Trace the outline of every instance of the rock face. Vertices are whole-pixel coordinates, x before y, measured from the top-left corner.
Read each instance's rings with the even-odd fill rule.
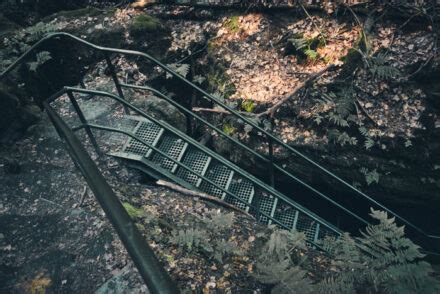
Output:
[[[134,106],[138,107],[154,117],[160,119],[177,128],[183,132],[186,132],[186,116],[175,107],[166,101],[158,97],[151,95],[149,95],[145,97],[136,97],[132,102]]]
[[[1,105],[0,114],[1,120],[0,135],[8,128],[10,133],[18,133],[13,136],[2,136],[1,141],[13,139],[36,119],[35,115],[27,111],[30,105],[46,99],[64,86],[69,86],[77,85],[90,67],[105,57],[102,52],[98,52],[87,47],[66,37],[61,37],[57,39],[52,39],[41,46],[39,52],[50,52],[49,58],[35,68],[31,68],[30,63],[40,60],[38,56],[34,56],[16,70],[10,73],[9,80],[2,83],[0,94]],[[45,19],[46,23],[42,23],[15,34],[9,34],[0,48],[0,56],[12,63],[24,50],[16,50],[16,46],[25,49],[38,40],[49,31],[64,31],[83,38],[92,43],[108,47],[132,49],[148,52],[157,57],[163,56],[170,44],[169,30],[156,19],[151,17],[136,17],[128,27],[122,22],[117,22],[112,19],[114,11],[110,10],[106,12],[92,8],[85,8],[80,10],[58,13]],[[132,36],[133,40],[126,39],[127,28]],[[56,24],[68,22],[68,26],[60,27]],[[20,91],[14,85],[22,83]],[[112,23],[112,26],[104,26],[105,23]]]

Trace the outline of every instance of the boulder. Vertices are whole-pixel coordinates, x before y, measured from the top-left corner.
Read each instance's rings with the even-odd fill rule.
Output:
[[[146,112],[154,117],[164,121],[183,132],[186,132],[186,119],[185,115],[181,112],[174,106],[165,100],[153,95],[146,96],[136,96],[132,101],[133,105],[137,107]]]

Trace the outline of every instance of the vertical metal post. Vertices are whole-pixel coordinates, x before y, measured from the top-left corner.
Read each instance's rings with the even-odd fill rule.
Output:
[[[273,142],[271,138],[268,138],[269,152],[270,163],[269,164],[270,185],[273,187],[275,187],[274,167],[273,150]]]
[[[85,130],[91,142],[94,147],[97,154],[101,154],[101,152],[95,138],[91,129],[88,125],[88,123],[84,115],[75,98],[72,92],[68,90],[67,94],[79,118],[82,124],[85,126]]]
[[[112,78],[113,80],[119,96],[121,99],[125,100],[121,85],[120,84],[118,77],[117,77],[115,69],[111,61],[110,57],[108,53],[106,53],[105,56],[106,61]],[[129,109],[125,106],[124,107],[124,111],[127,115],[128,114],[130,113]]]

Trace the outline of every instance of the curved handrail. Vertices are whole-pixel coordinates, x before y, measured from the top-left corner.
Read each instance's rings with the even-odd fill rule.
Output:
[[[243,116],[237,111],[230,107],[188,80],[153,57],[145,53],[138,51],[105,47],[93,44],[80,38],[65,32],[57,32],[49,34],[44,37],[30,48],[26,52],[10,65],[5,71],[0,74],[0,80],[4,78],[7,74],[19,65],[25,59],[35,51],[40,45],[48,40],[60,37],[67,37],[96,50],[110,53],[114,53],[137,56],[145,58],[161,68],[182,82],[191,87],[210,100],[214,102],[229,112],[237,118],[251,126],[256,130],[264,134],[270,139],[306,161],[313,166],[326,174],[346,187],[357,195],[362,197],[381,209],[389,213],[398,219],[402,223],[428,238],[433,239],[440,239],[440,235],[434,235],[428,233],[405,218],[399,215],[383,205],[324,167],[293,147],[288,145],[271,133],[266,131],[251,120]]]

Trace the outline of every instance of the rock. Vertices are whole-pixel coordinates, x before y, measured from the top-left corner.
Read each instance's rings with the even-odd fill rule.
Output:
[[[155,58],[162,61],[165,59],[168,49],[171,45],[171,30],[158,19],[146,14],[142,14],[133,18],[131,22],[128,26],[128,30],[133,43],[132,44],[131,49],[137,50],[142,52],[146,52]],[[151,72],[153,68],[148,60],[144,59],[139,59],[137,63],[141,72],[146,73]]]
[[[1,141],[14,140],[31,125],[38,120],[38,115],[35,109],[35,103],[46,99],[64,86],[68,85],[72,86],[78,84],[89,66],[103,59],[103,54],[89,49],[83,45],[66,38],[58,40],[52,39],[41,47],[41,51],[49,51],[50,59],[33,71],[29,71],[29,66],[26,62],[9,74],[6,80],[0,84],[0,127]],[[111,47],[126,47],[124,35],[124,28],[120,25],[114,25],[105,30],[94,30],[86,37],[90,42]],[[66,31],[79,36],[84,35],[90,27],[94,28],[97,23],[80,23],[79,25],[66,27]],[[13,49],[16,43],[11,43],[9,48],[6,43],[0,50],[0,56],[12,61],[18,57]],[[22,46],[29,45],[34,40],[27,31],[16,34],[14,40]],[[101,18],[107,17],[106,13],[101,13]],[[21,88],[17,87],[18,83],[23,83]],[[88,13],[88,10],[80,10],[84,13]],[[45,26],[39,23],[39,28]]]
[[[183,132],[186,132],[186,116],[175,107],[163,99],[152,95],[149,96],[136,97],[132,102],[135,106],[146,112],[156,118],[160,119],[164,121]]]

